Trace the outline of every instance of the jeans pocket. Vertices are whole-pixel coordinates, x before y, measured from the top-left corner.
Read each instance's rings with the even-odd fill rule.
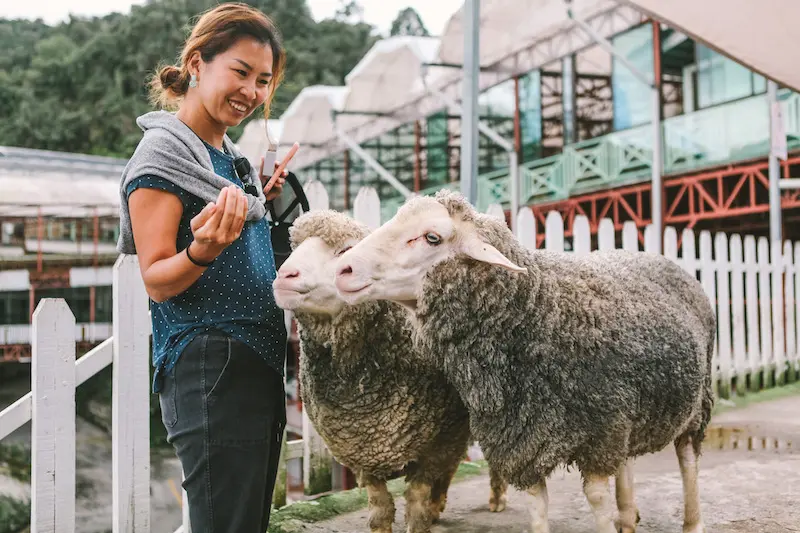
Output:
[[[177,423],[178,419],[177,400],[177,388],[178,388],[176,367],[168,373],[162,374],[163,383],[161,392],[159,394],[159,400],[161,411],[162,422],[167,429],[173,428]]]
[[[232,339],[218,339],[210,340],[203,355],[204,367],[205,415],[207,419],[208,436],[211,444],[222,445],[231,445],[264,444],[270,440],[274,431],[276,403],[269,376],[272,371],[264,361]]]

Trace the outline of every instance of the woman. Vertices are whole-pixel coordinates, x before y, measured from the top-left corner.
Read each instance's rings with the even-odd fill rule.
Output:
[[[275,303],[271,288],[276,272],[264,202],[279,196],[285,173],[260,182],[261,172],[236,170],[237,149],[226,135],[227,128],[237,125],[263,104],[268,117],[270,101],[284,71],[285,56],[275,26],[262,12],[244,4],[223,4],[201,15],[186,42],[178,66],[164,66],[150,84],[153,100],[178,112],[155,111],[136,119],[145,134],[123,173],[120,252],[138,254],[141,271],[151,302],[153,337],[154,390],[160,397],[162,420],[183,467],[192,530],[199,533],[264,533],[267,529],[286,413],[283,378],[286,337],[283,315]]]

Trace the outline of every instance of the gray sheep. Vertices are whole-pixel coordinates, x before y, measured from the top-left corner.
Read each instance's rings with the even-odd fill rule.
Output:
[[[440,190],[434,198],[420,197],[409,200],[395,217],[340,257],[336,282],[341,297],[353,304],[379,300],[400,302],[413,312],[416,347],[454,384],[469,410],[473,434],[480,441],[490,466],[513,485],[533,495],[533,532],[548,532],[546,478],[558,465],[575,465],[582,472],[584,492],[593,511],[598,533],[634,532],[638,520],[628,459],[661,450],[674,442],[684,486],[684,533],[703,533],[697,478],[697,461],[713,405],[711,362],[716,331],[715,314],[699,283],[671,261],[659,255],[618,251],[593,253],[585,256],[524,249],[502,221],[477,213],[460,194]],[[617,514],[609,488],[609,476],[617,475]]]
[[[343,214],[326,210],[307,213],[297,218],[291,230],[292,254],[281,267],[273,287],[278,306],[295,312],[301,344],[300,381],[304,404],[310,419],[335,458],[356,472],[361,485],[367,487],[370,509],[369,526],[372,532],[390,533],[396,511],[385,481],[398,471],[406,474],[406,522],[410,533],[425,533],[444,509],[450,482],[467,449],[470,436],[468,412],[454,387],[448,385],[440,371],[419,364],[425,360],[414,351],[410,321],[403,308],[390,302],[369,302],[349,307],[338,297],[334,283],[335,261],[338,255],[368,234],[368,228]],[[493,474],[491,504],[493,511],[502,511],[505,506],[507,484]]]

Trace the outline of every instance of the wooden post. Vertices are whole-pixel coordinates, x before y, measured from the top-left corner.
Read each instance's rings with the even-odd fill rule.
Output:
[[[149,343],[150,323],[148,313],[148,300],[140,273],[137,256],[120,255],[114,266],[113,277],[113,329],[112,418],[113,518],[112,527],[113,533],[148,533],[150,529],[150,456],[149,405],[150,390],[149,367]]]
[[[306,495],[318,494],[332,490],[332,457],[324,442],[313,426],[304,407],[302,417],[303,443],[304,447],[303,460],[304,491]]]
[[[345,150],[343,154],[343,176],[344,198],[343,210],[350,210],[350,150]]]
[[[32,487],[31,533],[75,533],[76,436],[75,425],[75,318],[64,299],[41,299],[33,315],[32,338],[33,367],[32,372]]]
[[[414,159],[413,163],[414,175],[414,192],[418,193],[421,189],[422,176],[421,171],[421,127],[420,120],[416,120],[414,123]]]

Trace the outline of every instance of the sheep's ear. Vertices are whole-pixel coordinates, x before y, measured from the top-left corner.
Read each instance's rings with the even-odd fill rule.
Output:
[[[494,247],[478,238],[477,236],[472,235],[462,241],[462,252],[473,259],[501,267],[513,272],[524,273],[528,270],[513,263]]]

